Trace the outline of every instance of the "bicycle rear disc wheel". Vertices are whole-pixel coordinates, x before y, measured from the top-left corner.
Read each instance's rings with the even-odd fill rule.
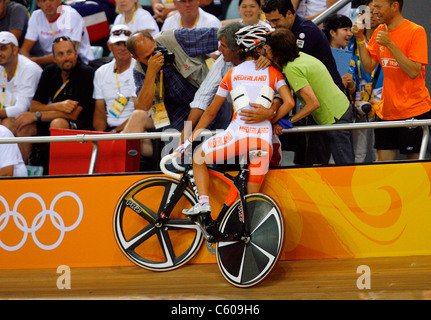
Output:
[[[216,251],[217,261],[221,272],[227,281],[235,286],[245,288],[253,286],[261,282],[270,274],[279,258],[282,251],[284,240],[284,220],[281,211],[273,200],[269,196],[258,193],[246,195],[247,216],[244,217],[244,222],[241,216],[241,207],[239,199],[227,213],[220,226],[220,231],[229,234],[241,234],[243,225],[245,223],[250,231],[249,237],[249,241],[222,241],[217,243]]]
[[[194,194],[189,188],[185,189],[181,197],[174,207],[168,219],[161,225],[156,225],[156,221],[174,190],[178,187],[179,180],[163,177],[154,177],[137,182],[126,190],[118,202],[114,213],[113,226],[115,237],[118,245],[127,258],[140,267],[154,271],[167,271],[175,269],[188,262],[198,252],[203,240],[203,234],[195,224],[183,216],[182,209],[190,207],[197,203]]]

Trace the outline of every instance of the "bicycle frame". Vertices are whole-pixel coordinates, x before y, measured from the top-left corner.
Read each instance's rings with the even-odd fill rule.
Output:
[[[249,159],[244,167],[240,169],[239,173],[235,176],[230,175],[230,174],[214,168],[208,168],[210,174],[219,178],[227,184],[228,184],[230,188],[222,208],[215,221],[211,219],[213,221],[204,220],[204,217],[197,217],[195,223],[201,226],[202,231],[207,241],[235,240],[244,239],[250,231],[244,221],[244,210],[246,210],[245,201],[245,196],[247,193],[246,186],[246,182],[249,172],[248,167]],[[237,199],[239,195],[241,206],[241,215],[239,215],[242,223],[243,229],[240,234],[234,235],[220,235],[214,239],[213,235],[209,234],[204,226],[215,222],[215,229],[219,229],[217,227],[221,222],[231,206]],[[190,163],[186,168],[183,175],[180,179],[180,181],[176,188],[169,198],[162,212],[159,213],[159,217],[156,222],[156,225],[162,225],[164,221],[168,219],[170,214],[186,188],[190,185],[198,200],[199,196],[194,178],[192,165]]]

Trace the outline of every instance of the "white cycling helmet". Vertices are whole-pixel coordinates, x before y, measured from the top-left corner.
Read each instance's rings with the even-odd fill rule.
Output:
[[[271,31],[267,27],[260,25],[250,25],[240,29],[240,30],[235,33],[236,37],[237,44],[246,52],[250,51],[257,47],[265,44],[266,40],[266,34]]]

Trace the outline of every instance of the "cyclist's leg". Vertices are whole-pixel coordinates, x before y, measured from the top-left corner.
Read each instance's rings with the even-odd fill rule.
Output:
[[[272,157],[272,145],[267,140],[258,138],[252,138],[248,140],[248,150],[258,149],[269,152],[265,155],[262,156],[251,158],[249,168],[250,172],[247,183],[247,189],[248,193],[256,193],[260,191],[260,188],[269,167],[269,163]]]
[[[208,160],[205,155],[202,149],[202,144],[195,152],[193,156],[193,172],[195,179],[196,186],[198,190],[199,195],[204,195],[208,196],[209,192],[209,185],[210,181],[208,169]]]
[[[232,128],[229,126],[226,130],[212,137],[201,144],[193,154],[193,173],[199,196],[199,203],[190,209],[185,209],[183,213],[190,216],[204,213],[208,213],[211,209],[209,195],[210,176],[209,176],[208,165],[226,159],[226,155],[229,155],[230,149],[230,145],[235,142]]]

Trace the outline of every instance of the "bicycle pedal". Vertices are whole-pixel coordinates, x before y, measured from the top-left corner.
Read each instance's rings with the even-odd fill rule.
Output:
[[[214,243],[212,242],[206,241],[206,245],[207,249],[210,254],[215,255],[216,253],[216,249],[213,247]]]

